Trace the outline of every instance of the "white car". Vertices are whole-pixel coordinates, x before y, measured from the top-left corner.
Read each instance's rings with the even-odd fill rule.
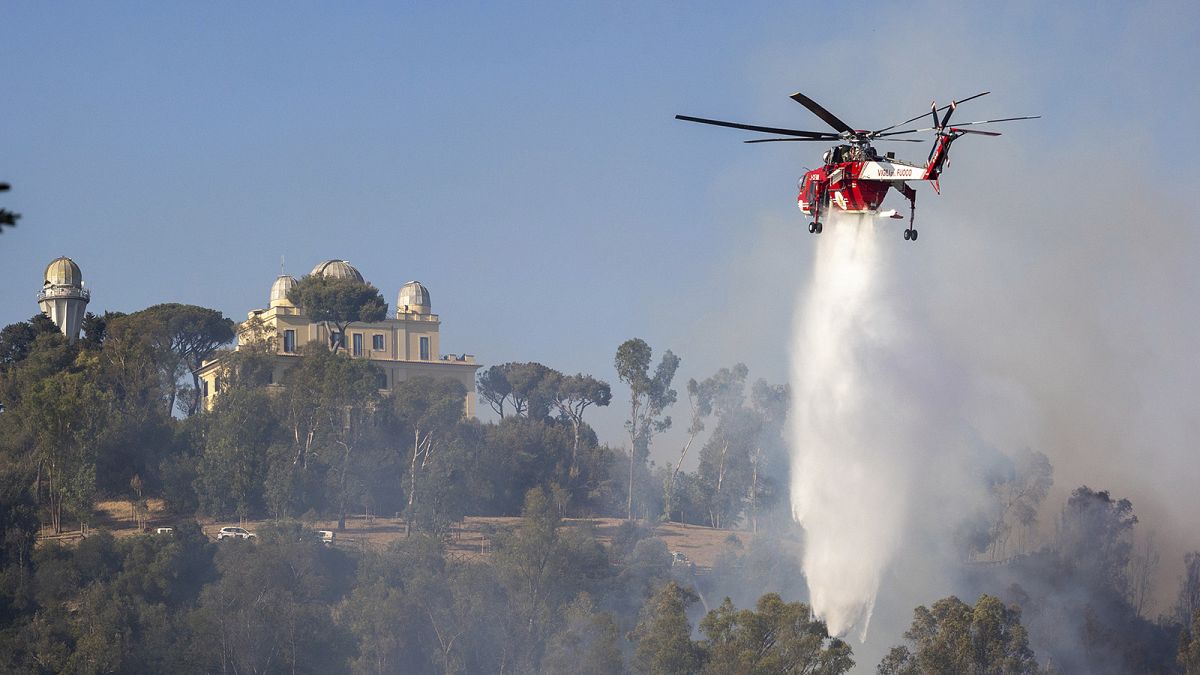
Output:
[[[234,539],[252,539],[257,538],[255,534],[250,532],[243,528],[242,527],[222,527],[217,535],[217,539],[220,540],[229,538]]]
[[[325,545],[330,546],[334,545],[336,536],[335,532],[330,530],[317,530],[317,534],[319,535],[320,539]]]

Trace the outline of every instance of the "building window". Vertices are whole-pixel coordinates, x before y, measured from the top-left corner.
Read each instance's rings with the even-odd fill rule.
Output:
[[[430,339],[427,337],[420,337],[420,360],[430,360]]]
[[[202,397],[206,398],[210,395],[209,392],[209,384],[207,380],[202,380]]]
[[[352,334],[352,355],[357,357],[362,356],[363,348],[363,335],[360,333]]]
[[[283,346],[283,352],[286,353],[291,354],[296,352],[296,334],[295,330],[289,329],[284,331]]]
[[[332,331],[329,338],[331,348],[339,347],[344,348],[345,346],[344,337],[342,333],[337,331]]]
[[[380,334],[376,334],[372,336],[372,349],[375,351],[380,351],[384,350],[384,336]]]

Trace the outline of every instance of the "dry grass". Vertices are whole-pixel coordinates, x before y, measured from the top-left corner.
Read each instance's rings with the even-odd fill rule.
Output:
[[[663,539],[669,550],[682,552],[700,568],[710,568],[719,554],[731,547],[731,537],[737,539],[742,548],[748,547],[754,535],[748,532],[674,523],[655,525],[654,535]],[[337,530],[337,520],[318,520],[306,522],[307,527],[337,531],[337,546],[379,550],[405,537],[404,520],[397,518],[371,517],[358,516],[347,519],[345,530]],[[448,554],[460,559],[473,559],[490,554],[494,538],[500,533],[515,530],[522,520],[517,517],[469,517],[452,527],[446,541]],[[114,536],[123,537],[144,533],[137,526],[129,501],[109,500],[98,502],[91,527],[109,530]],[[608,547],[624,520],[617,518],[596,518],[592,519],[564,519],[564,527],[590,527],[597,540]],[[155,527],[170,526],[175,522],[165,511],[162,500],[152,499],[148,501],[148,517],[146,531],[153,531]],[[202,530],[213,540],[222,527],[236,525],[254,532],[269,521],[253,520],[242,522],[201,522]],[[69,542],[80,537],[78,530],[55,535],[44,529],[39,539],[43,541],[55,540]]]

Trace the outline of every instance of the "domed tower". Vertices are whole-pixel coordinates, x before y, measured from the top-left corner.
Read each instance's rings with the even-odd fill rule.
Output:
[[[43,286],[37,297],[39,308],[55,323],[71,343],[77,340],[90,296],[89,292],[84,286],[80,269],[76,263],[67,257],[59,257],[52,261],[45,270]]]
[[[322,276],[328,278],[342,278],[353,279],[363,283],[364,280],[362,274],[353,266],[347,261],[334,259],[321,262],[315,266],[310,274],[316,276]]]
[[[431,303],[429,291],[424,285],[417,281],[410,281],[402,286],[397,297],[396,308],[397,319],[406,314],[414,314],[427,315],[431,314]]]
[[[274,308],[284,308],[295,309],[294,305],[287,297],[288,293],[296,282],[295,278],[286,274],[280,274],[272,285],[270,293],[269,307]]]

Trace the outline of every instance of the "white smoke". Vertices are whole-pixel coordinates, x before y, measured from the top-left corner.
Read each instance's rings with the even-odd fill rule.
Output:
[[[792,354],[793,409],[791,435],[793,449],[792,510],[806,532],[803,564],[814,611],[827,622],[831,634],[843,635],[856,628],[864,641],[882,578],[900,554],[902,545],[915,537],[941,539],[947,531],[913,533],[914,511],[926,512],[930,486],[962,484],[948,475],[958,463],[945,461],[949,448],[959,446],[945,431],[957,427],[953,414],[955,367],[944,362],[917,328],[921,323],[902,259],[912,256],[914,244],[902,240],[899,227],[856,216],[839,215],[818,235],[811,284],[796,308]],[[931,526],[940,529],[949,524],[944,520]]]

